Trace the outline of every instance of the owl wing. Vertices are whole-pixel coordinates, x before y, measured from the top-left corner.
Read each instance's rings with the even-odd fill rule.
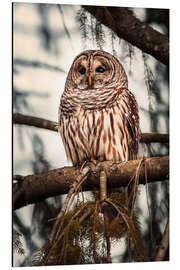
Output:
[[[139,134],[136,128],[134,128],[132,121],[129,119],[128,118],[126,122],[128,133],[128,146],[129,158],[127,159],[132,160],[137,159],[138,150],[139,146]]]
[[[139,121],[138,106],[135,98],[133,94],[127,89],[126,90],[124,95],[124,102],[126,105],[126,112],[124,121],[126,133],[127,135],[127,140],[128,152],[129,160],[137,159],[138,150],[139,146],[140,134]]]

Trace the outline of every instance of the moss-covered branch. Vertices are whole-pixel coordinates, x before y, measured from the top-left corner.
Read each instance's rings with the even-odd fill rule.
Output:
[[[19,184],[16,184],[15,192],[13,196],[14,202],[14,210],[26,205],[39,202],[49,197],[67,193],[69,189],[77,178],[80,172],[80,168],[74,167],[65,167],[63,168],[55,169],[44,173],[31,175],[26,176],[22,178]],[[100,173],[103,169],[107,176],[108,181],[107,182],[108,188],[113,188],[122,186],[126,186],[131,178],[135,175],[139,160],[130,161],[121,163],[116,163],[109,161],[107,161],[100,163],[96,166],[93,164],[89,164],[91,171],[86,180],[82,186],[84,191],[91,190],[95,188],[99,188],[99,179]],[[140,171],[139,184],[146,184],[146,180],[145,167],[147,171],[147,182],[162,181],[167,180],[169,176],[169,157],[167,156],[165,157],[161,157],[145,158],[144,160],[143,167],[142,165]],[[18,190],[18,196],[15,195]],[[16,186],[19,185],[19,188]]]
[[[142,50],[144,52],[149,54],[166,65],[170,64],[169,63],[169,41],[167,37],[146,24],[142,22],[133,15],[132,11],[127,8],[123,8],[98,6],[82,6],[85,10],[91,13],[98,21],[114,31],[118,37],[123,39]]]

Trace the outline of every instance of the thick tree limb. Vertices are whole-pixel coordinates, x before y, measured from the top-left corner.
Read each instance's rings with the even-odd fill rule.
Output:
[[[118,37],[123,39],[142,50],[142,51],[151,55],[166,65],[168,65],[169,61],[169,41],[167,37],[159,32],[155,30],[135,17],[132,12],[128,8],[124,8],[97,6],[81,6],[86,10],[92,14],[98,21],[111,29],[116,33]]]
[[[30,116],[25,115],[18,113],[14,113],[13,116],[13,123],[16,124],[26,125],[33,126],[40,128],[42,128],[54,131],[58,131],[58,123],[53,121],[48,120],[41,118]],[[141,138],[141,142],[146,143],[157,142],[164,143],[168,143],[169,141],[169,136],[168,134],[150,133],[143,133]]]
[[[71,167],[63,167],[65,168],[56,169],[43,173],[39,174],[29,175],[24,177],[24,181],[19,185],[19,189],[22,189],[22,192],[19,192],[21,196],[12,196],[19,199],[14,200],[14,210],[26,205],[39,202],[46,198],[58,195],[67,193],[69,189],[77,178],[79,174],[79,168]],[[88,177],[86,181],[82,185],[84,191],[91,190],[94,188],[99,188],[99,177],[102,170],[106,173],[107,178],[107,182],[108,188],[113,188],[127,185],[131,178],[135,175],[139,160],[133,160],[128,162],[116,163],[109,161],[102,162],[95,166],[94,164],[90,164],[91,168],[91,172]],[[144,161],[146,164],[146,166],[141,166],[139,176],[139,184],[146,184],[145,167],[147,168],[147,179],[148,183],[156,181],[163,181],[168,179],[169,173],[169,157],[168,156],[164,157],[145,158]]]

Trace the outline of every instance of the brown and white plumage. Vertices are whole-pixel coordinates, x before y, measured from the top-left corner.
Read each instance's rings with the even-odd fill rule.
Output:
[[[110,54],[106,52],[98,50],[89,50],[83,52],[75,58],[67,77],[64,91],[61,97],[59,112],[59,130],[65,147],[67,158],[75,165],[91,158],[98,159],[100,156],[106,160],[119,161],[126,161],[130,159],[136,159],[137,155],[140,136],[139,124],[138,107],[134,95],[128,89],[128,82],[126,74],[122,66],[117,59]]]

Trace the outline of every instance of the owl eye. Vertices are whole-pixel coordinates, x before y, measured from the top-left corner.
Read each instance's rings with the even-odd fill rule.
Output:
[[[100,66],[96,68],[96,72],[102,73],[105,72],[105,68],[104,68],[101,66]]]
[[[78,70],[78,72],[82,75],[84,75],[86,73],[86,69],[85,68],[81,66]]]

